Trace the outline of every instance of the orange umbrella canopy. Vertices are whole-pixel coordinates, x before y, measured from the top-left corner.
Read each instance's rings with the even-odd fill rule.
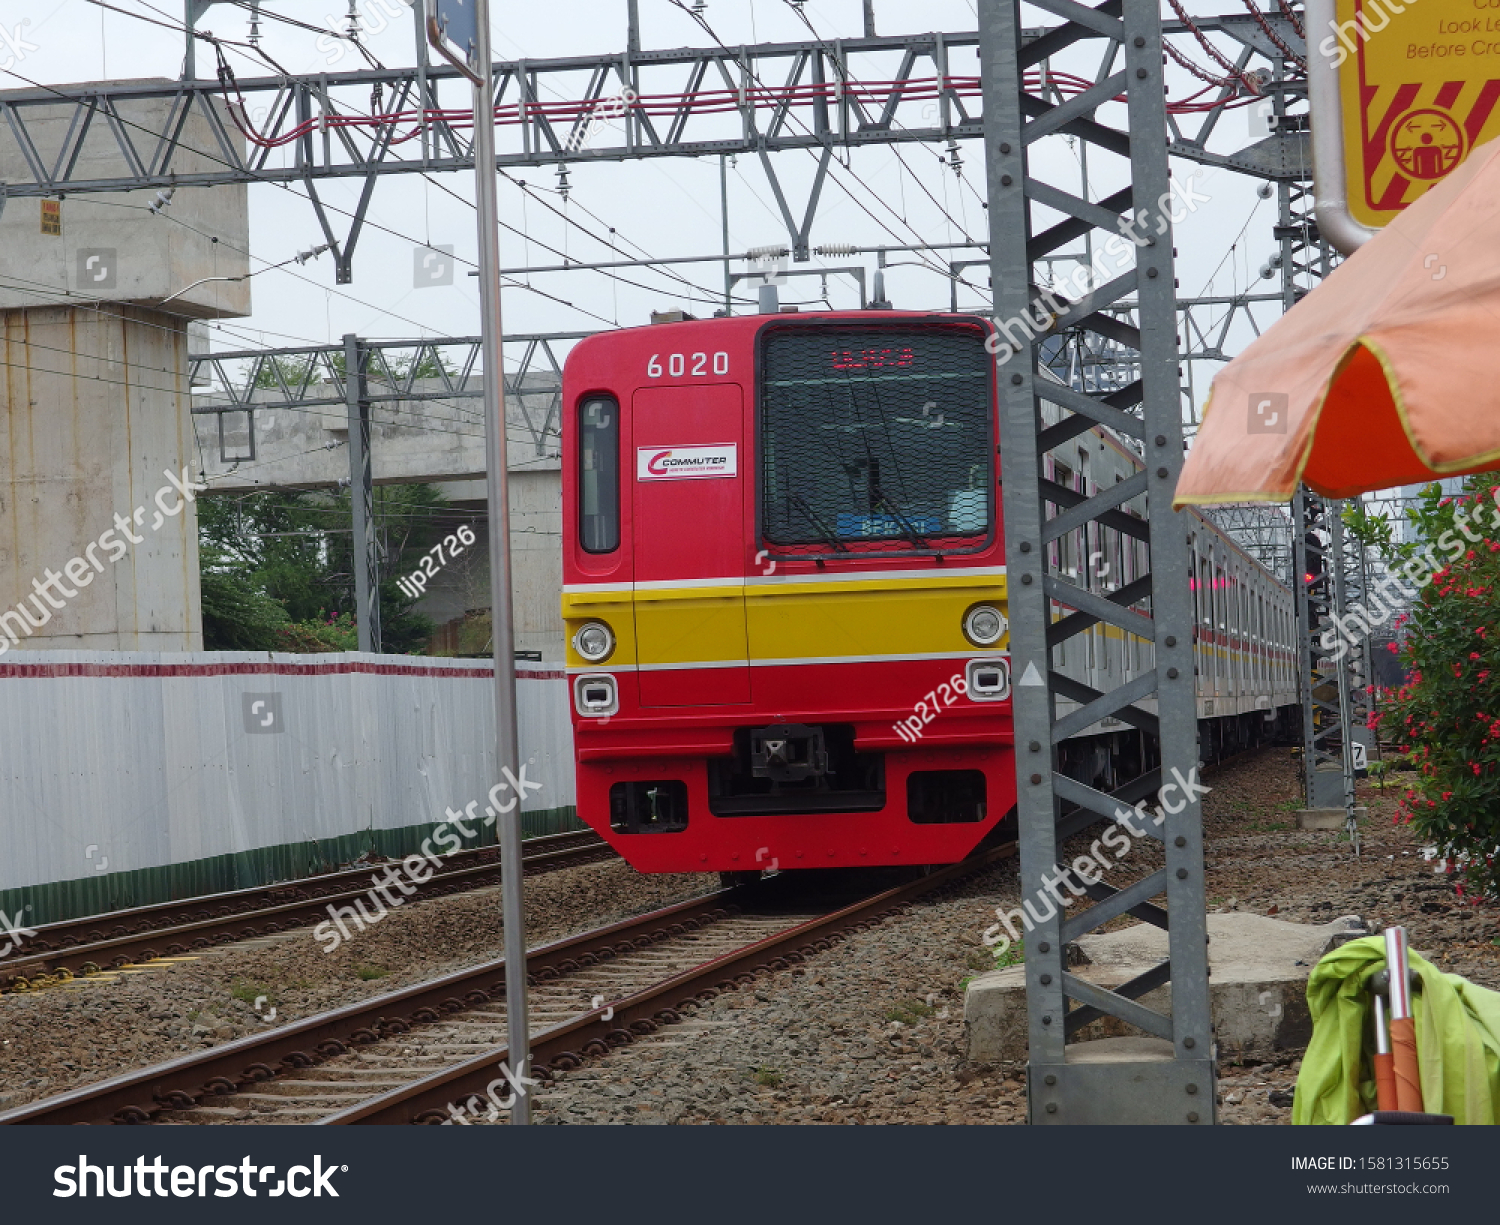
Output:
[[[1299,480],[1330,498],[1491,468],[1500,460],[1500,139],[1477,148],[1467,161],[1353,255],[1218,374],[1174,497],[1174,505],[1290,500]]]

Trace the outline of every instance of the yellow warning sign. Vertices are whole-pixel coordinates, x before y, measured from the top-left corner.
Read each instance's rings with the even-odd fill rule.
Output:
[[[61,225],[61,201],[42,199],[41,204],[41,233],[47,235],[60,236],[62,232]]]
[[[1474,147],[1500,133],[1500,0],[1337,0],[1334,29],[1309,32],[1309,42],[1338,65],[1349,210],[1354,219],[1369,227],[1382,227],[1460,164]]]

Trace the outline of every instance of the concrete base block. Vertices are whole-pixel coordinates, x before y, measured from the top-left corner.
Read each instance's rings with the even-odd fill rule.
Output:
[[[1302,925],[1251,914],[1207,915],[1210,938],[1211,1005],[1220,1055],[1260,1054],[1305,1047],[1312,1030],[1304,992],[1311,968],[1328,948],[1344,941],[1352,927],[1364,928],[1357,916],[1347,916],[1324,925]],[[964,1016],[968,1059],[978,1062],[1015,1062],[1027,1059],[1028,1031],[1024,966],[1014,966],[978,976],[967,987]],[[1167,933],[1144,923],[1117,932],[1082,937],[1077,946],[1087,961],[1071,972],[1102,987],[1118,987],[1166,957]],[[1138,1037],[1125,1023],[1106,1016],[1076,1033],[1069,1048],[1070,1062],[1103,1038],[1155,1043],[1161,1040]],[[1141,997],[1140,1002],[1154,1011],[1171,1014],[1170,983]],[[1139,1061],[1144,1052],[1127,1045],[1114,1058]],[[1097,1050],[1102,1058],[1119,1044]]]
[[[1304,830],[1344,830],[1347,814],[1343,807],[1329,807],[1297,810],[1297,828]],[[1355,809],[1356,819],[1364,821],[1369,813],[1366,807],[1360,806]]]

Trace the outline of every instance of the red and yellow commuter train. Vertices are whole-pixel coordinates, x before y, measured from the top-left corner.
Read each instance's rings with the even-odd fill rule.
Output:
[[[752,873],[769,869],[939,864],[961,860],[1014,809],[1015,786],[995,362],[984,347],[992,326],[980,317],[888,311],[758,315],[665,323],[596,335],[575,346],[563,373],[563,613],[575,740],[578,813],[641,871]],[[1290,592],[1196,514],[1198,551],[1245,590],[1209,599],[1199,655],[1234,672],[1210,717],[1241,719],[1251,736],[1266,711],[1290,703],[1290,630],[1253,634],[1230,621],[1256,607],[1290,611]],[[1091,528],[1054,546],[1054,565],[1107,592],[1143,568],[1143,547],[1127,534]],[[1047,476],[1086,491],[1140,463],[1121,442],[1098,430],[1072,440],[1078,459],[1049,456]],[[1098,626],[1063,664],[1086,683],[1150,666],[1150,644]],[[1093,727],[1068,746],[1062,768],[1099,782],[1143,753],[1130,730]]]

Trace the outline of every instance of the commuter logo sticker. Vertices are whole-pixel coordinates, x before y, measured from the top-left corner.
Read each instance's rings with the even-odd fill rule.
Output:
[[[710,446],[648,447],[637,447],[637,478],[641,481],[733,477],[737,475],[737,443]]]

